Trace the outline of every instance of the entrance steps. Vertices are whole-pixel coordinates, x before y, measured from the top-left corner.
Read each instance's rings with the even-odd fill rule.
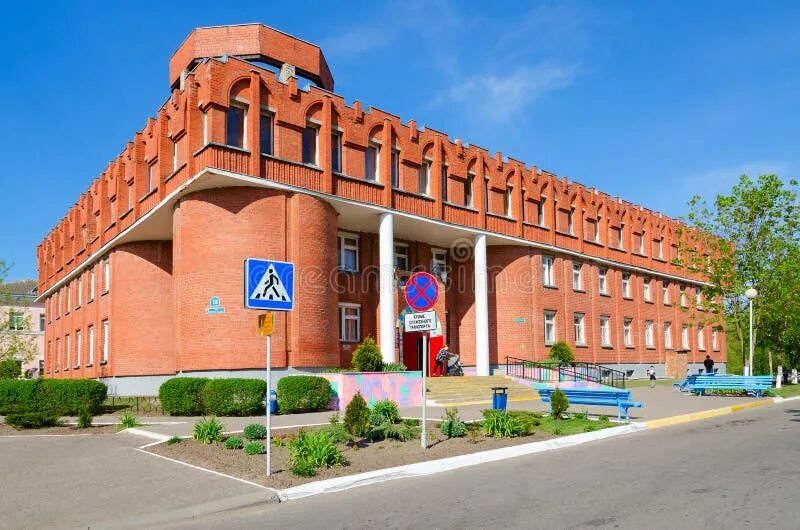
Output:
[[[449,407],[476,404],[491,404],[493,392],[492,387],[507,387],[508,402],[535,400],[539,399],[538,393],[533,387],[521,384],[505,376],[499,375],[491,376],[436,377],[427,378],[427,405]]]

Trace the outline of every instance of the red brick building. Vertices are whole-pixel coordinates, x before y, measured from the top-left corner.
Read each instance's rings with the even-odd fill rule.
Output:
[[[510,357],[544,360],[553,341],[565,339],[574,347],[578,360],[613,365],[642,374],[650,364],[677,375],[709,354],[724,367],[726,342],[719,322],[702,307],[700,274],[680,265],[679,222],[516,160],[486,150],[355,101],[351,106],[333,92],[333,78],[320,48],[260,24],[196,29],[169,60],[171,95],[38,246],[39,292],[47,307],[45,377],[96,377],[114,380],[123,394],[177,373],[259,372],[264,366],[264,345],[256,330],[256,313],[243,307],[243,259],[253,257],[295,262],[297,269],[295,311],[279,315],[273,342],[273,364],[278,370],[347,366],[356,342],[371,334],[379,341],[385,358],[416,366],[415,339],[402,333],[397,320],[405,307],[400,287],[412,270],[432,270],[441,280],[442,295],[436,307],[444,340],[481,374]],[[206,312],[213,297],[225,312]]]

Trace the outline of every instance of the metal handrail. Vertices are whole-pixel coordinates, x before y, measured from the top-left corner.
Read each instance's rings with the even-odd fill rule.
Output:
[[[593,382],[619,388],[625,388],[626,375],[623,371],[592,363],[580,362],[572,362],[564,363],[556,361],[533,361],[506,356],[506,373],[511,376],[538,381],[577,381],[581,380]]]

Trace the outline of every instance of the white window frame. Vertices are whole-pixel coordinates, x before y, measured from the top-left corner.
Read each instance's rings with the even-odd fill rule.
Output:
[[[445,281],[447,276],[447,251],[443,249],[432,249],[431,274],[438,277],[443,281]]]
[[[687,307],[687,302],[686,287],[684,286],[685,287],[680,287],[680,298],[679,296],[681,308],[682,307]]]
[[[431,165],[432,161],[428,159],[424,159],[419,169],[418,178],[418,193],[426,196],[430,196],[430,179]]]
[[[626,348],[630,348],[634,347],[633,333],[632,326],[633,318],[623,318],[623,343]]]
[[[111,273],[110,256],[106,256],[103,261],[103,289],[102,294],[107,294],[110,289]]]
[[[396,271],[408,271],[410,266],[409,253],[409,248],[408,244],[395,242],[394,245],[394,267]],[[404,260],[404,266],[399,262]]]
[[[572,286],[574,291],[583,291],[582,278],[582,263],[573,263],[572,268]]]
[[[719,347],[718,334],[719,331],[717,327],[712,327],[711,338],[712,346],[712,350],[715,351],[719,351]]]
[[[568,217],[568,233],[571,235],[575,235],[574,232],[574,216],[575,208],[571,208],[567,213]]]
[[[172,167],[173,172],[177,170],[178,168],[178,160],[179,156],[178,141],[174,140],[172,141],[173,145],[173,148]]]
[[[65,334],[65,345],[66,361],[64,369],[67,370],[72,367],[71,360],[71,338],[70,334]]]
[[[338,303],[339,313],[340,328],[339,337],[339,342],[356,343],[360,341],[361,323],[361,304],[345,303]],[[347,322],[352,320],[355,321],[355,337],[346,338]],[[355,315],[347,315],[347,309],[355,310]]]
[[[672,349],[671,322],[664,322],[664,345],[665,349]]]
[[[201,111],[202,119],[202,127],[203,141],[203,145],[208,144],[209,140],[208,131],[209,133],[208,126],[208,115],[206,111]]]
[[[357,234],[343,232],[339,232],[337,237],[338,243],[338,259],[337,266],[339,270],[350,272],[359,272],[359,255],[360,239]],[[345,253],[349,250],[355,251],[355,268],[350,269],[345,266]],[[345,241],[349,239],[355,240],[355,245],[349,244]]]
[[[76,280],[76,297],[77,299],[75,309],[77,309],[81,307],[82,303],[82,276],[79,275]]]
[[[681,345],[683,350],[690,350],[689,331],[689,326],[683,323],[681,331]]]
[[[74,368],[76,369],[80,368],[81,363],[82,341],[82,334],[80,330],[75,330],[76,344],[76,356]]]
[[[381,145],[373,142],[370,142],[365,150],[365,181],[377,183],[381,182],[381,174],[380,170],[381,162]],[[370,156],[374,157],[372,169],[370,168]]]
[[[545,227],[545,205],[546,197],[542,196],[537,204],[537,224],[541,227]]]
[[[504,194],[504,214],[506,218],[511,218],[513,213],[513,187],[510,183],[506,187]]]
[[[705,342],[705,338],[704,334],[705,330],[703,325],[698,325],[697,330],[697,342],[699,351],[706,351]]]
[[[147,190],[148,194],[154,190],[159,186],[157,181],[158,177],[157,171],[158,167],[157,160],[149,164],[148,169],[147,180],[148,188]],[[154,183],[154,179],[156,180]]]
[[[629,273],[623,272],[621,276],[622,294],[623,298],[631,298],[631,291],[630,287],[631,279],[631,274]]]
[[[102,322],[102,339],[101,364],[107,364],[109,359],[110,335],[110,326],[109,319],[104,319]]]
[[[643,279],[643,298],[645,302],[652,302],[651,284],[651,280],[648,276]]]
[[[701,290],[697,289],[695,293],[695,304],[696,308],[701,310],[703,309],[702,292]]]
[[[611,331],[610,327],[611,317],[608,315],[600,315],[600,331],[601,347],[612,347],[611,336]]]
[[[94,325],[89,325],[87,328],[88,350],[87,361],[87,366],[92,366],[94,362],[95,344],[95,332]]]
[[[549,287],[554,287],[554,257],[552,256],[548,256],[542,255],[542,285]]]
[[[608,289],[608,279],[607,277],[608,273],[608,269],[600,268],[598,271],[598,290],[600,294],[607,295],[609,294]]]
[[[666,306],[671,305],[669,292],[670,285],[668,282],[664,282],[663,284],[662,282],[662,299],[663,297],[662,303]]]
[[[653,327],[655,323],[651,320],[645,320],[644,325],[644,329],[645,347],[651,349],[655,347]]]
[[[544,310],[544,341],[545,345],[550,345],[556,342],[556,311],[550,310]]]
[[[585,318],[585,313],[574,313],[573,318],[574,329],[575,337],[575,344],[583,346],[586,345]]]
[[[89,301],[93,301],[95,299],[96,289],[95,266],[96,265],[92,265],[89,272],[90,278]]]

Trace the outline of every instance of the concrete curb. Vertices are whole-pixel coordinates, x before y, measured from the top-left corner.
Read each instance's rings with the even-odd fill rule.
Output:
[[[128,428],[120,431],[116,434],[124,433],[128,433],[137,435],[141,436],[162,442],[169,440],[171,436],[166,435],[141,429],[135,428]]]
[[[425,476],[489,462],[504,460],[531,454],[578,445],[589,442],[644,430],[644,425],[631,423],[627,425],[520,445],[417,463],[313,482],[278,491],[278,496],[283,501],[292,500],[323,493],[329,493],[401,478]]]

